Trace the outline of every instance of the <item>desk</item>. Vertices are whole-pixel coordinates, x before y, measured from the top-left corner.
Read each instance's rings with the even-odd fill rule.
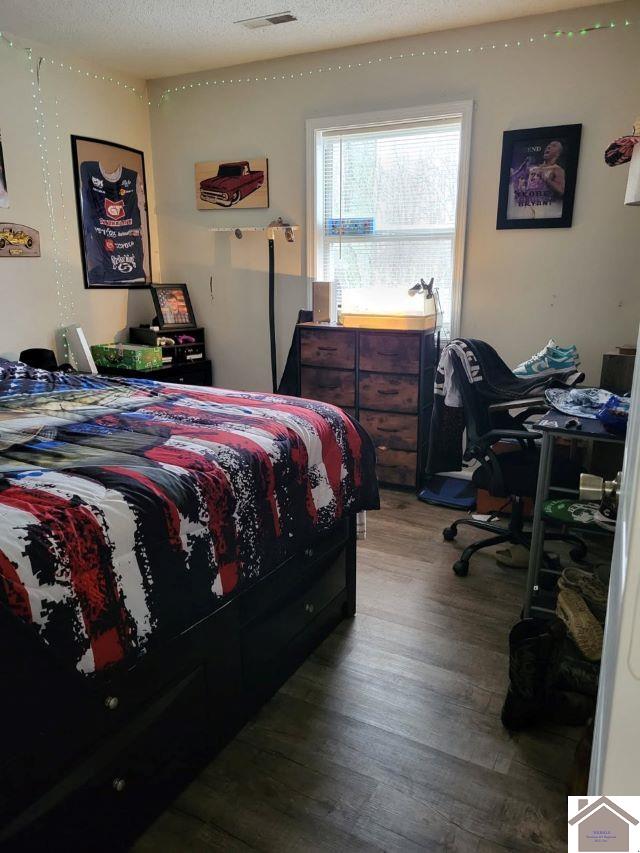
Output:
[[[538,580],[544,545],[544,530],[543,507],[549,491],[554,445],[557,438],[577,440],[597,441],[624,444],[625,436],[617,435],[607,431],[599,420],[588,418],[579,418],[580,429],[564,426],[571,418],[551,408],[535,426],[535,430],[542,433],[542,438],[534,512],[529,561],[523,613],[525,618],[529,617],[532,606],[532,599],[538,588]]]

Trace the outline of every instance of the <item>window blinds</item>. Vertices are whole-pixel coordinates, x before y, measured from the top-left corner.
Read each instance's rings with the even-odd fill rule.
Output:
[[[434,276],[443,309],[444,331],[448,332],[451,314],[451,296],[461,130],[461,121],[451,119],[392,127],[352,129],[324,134],[322,155],[323,216],[319,262],[322,267],[322,278],[334,281],[339,302],[342,289],[372,285],[394,288],[403,293],[419,279]]]

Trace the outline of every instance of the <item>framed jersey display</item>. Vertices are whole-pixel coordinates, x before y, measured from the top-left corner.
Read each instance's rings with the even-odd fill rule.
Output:
[[[151,262],[144,155],[142,151],[105,141],[71,135],[79,231],[85,288],[126,288],[147,287],[151,280]]]

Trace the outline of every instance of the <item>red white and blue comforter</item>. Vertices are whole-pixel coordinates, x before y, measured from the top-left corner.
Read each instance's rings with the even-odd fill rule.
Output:
[[[373,447],[365,433],[338,408],[317,402],[264,394],[167,385],[133,380],[127,382],[32,372],[27,377],[0,365],[0,605],[30,625],[58,658],[87,674],[132,661],[213,611],[229,595],[255,581],[311,539],[330,530],[349,513],[378,506]]]

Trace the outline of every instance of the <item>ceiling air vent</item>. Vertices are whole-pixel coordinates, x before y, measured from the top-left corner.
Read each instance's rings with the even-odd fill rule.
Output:
[[[296,16],[289,11],[277,13],[237,21],[233,23],[239,24],[248,29],[253,29],[282,24],[297,20]]]

